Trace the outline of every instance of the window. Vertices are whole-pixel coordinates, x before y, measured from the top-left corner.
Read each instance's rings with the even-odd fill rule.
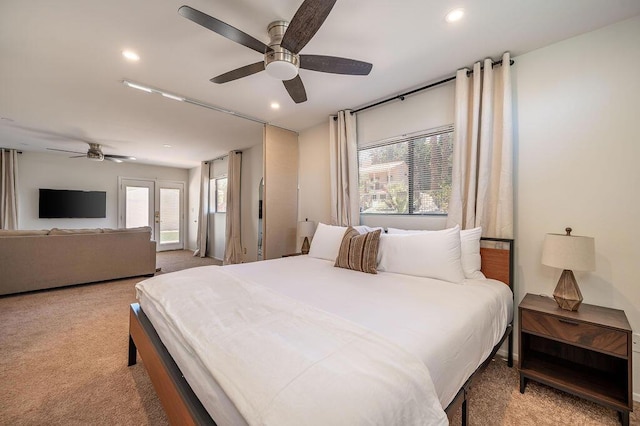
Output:
[[[209,206],[210,212],[221,213],[226,213],[227,199],[227,180],[226,176],[221,178],[215,178],[210,180],[210,187]]]
[[[453,145],[453,128],[449,127],[369,147],[360,148],[358,152],[360,212],[366,214],[447,214],[451,188]]]

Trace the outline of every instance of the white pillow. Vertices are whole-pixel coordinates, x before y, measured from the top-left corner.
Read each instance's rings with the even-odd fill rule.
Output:
[[[377,230],[381,230],[381,234],[385,233],[384,232],[384,228],[380,227],[371,227],[364,225],[359,225],[357,226],[353,226],[353,228],[357,230],[360,234],[364,234],[370,232],[376,231]]]
[[[439,231],[422,232],[401,234],[381,235],[378,256],[378,270],[416,276],[435,278],[455,283],[461,283],[465,278],[461,262],[461,243],[459,226]]]
[[[338,255],[342,239],[346,231],[347,227],[327,225],[322,223],[319,223],[314,234],[311,244],[309,254],[310,257],[335,261]]]
[[[464,274],[466,279],[485,279],[485,277],[480,270],[481,269],[480,240],[482,232],[482,227],[476,227],[476,228],[460,231],[461,245],[461,261]],[[417,230],[408,230],[393,228],[388,228],[388,234],[411,234],[429,232],[433,232],[435,231]]]
[[[480,240],[482,232],[482,227],[476,227],[476,228],[460,231],[461,243],[461,262],[466,279],[484,279],[486,278],[481,270]]]

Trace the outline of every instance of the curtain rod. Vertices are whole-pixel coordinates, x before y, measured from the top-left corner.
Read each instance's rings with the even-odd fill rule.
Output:
[[[9,150],[7,151],[13,150],[17,150],[15,151],[19,154],[21,154],[24,152],[20,150],[18,150],[15,148],[8,148],[0,147],[0,150]]]
[[[455,80],[456,76],[455,75],[444,79],[412,90],[395,96],[378,102],[352,111],[351,112],[352,115],[359,112],[384,104],[392,101],[398,99],[402,101],[406,98],[405,97],[430,88],[446,83],[450,81]],[[503,61],[499,60],[492,63],[492,66],[501,65]],[[467,71],[467,76],[473,75],[473,70]],[[516,62],[512,59],[509,65],[511,66]],[[337,120],[337,117],[334,117],[334,120]],[[483,69],[484,65],[480,67]]]

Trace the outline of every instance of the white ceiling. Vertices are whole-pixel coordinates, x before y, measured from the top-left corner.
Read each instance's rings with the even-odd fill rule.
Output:
[[[82,140],[103,143],[105,153],[136,156],[141,163],[193,167],[203,160],[262,142],[262,124],[125,87],[120,81],[127,79],[250,116],[297,132],[318,124],[340,109],[362,106],[453,74],[455,70],[486,57],[498,58],[507,49],[514,56],[640,14],[640,0],[401,0],[339,0],[322,27],[301,53],[348,57],[373,63],[372,73],[367,77],[345,76],[301,70],[309,101],[295,105],[281,83],[263,72],[219,86],[208,81],[216,75],[261,60],[261,55],[182,18],[176,11],[183,3],[217,18],[267,43],[266,27],[271,21],[291,18],[303,0],[0,0],[0,146],[25,150],[64,149],[85,151]],[[467,11],[462,21],[451,25],[443,20],[447,12],[459,6]],[[125,61],[121,55],[123,49],[134,49],[142,58],[137,64]],[[280,102],[280,110],[271,110],[270,102]]]

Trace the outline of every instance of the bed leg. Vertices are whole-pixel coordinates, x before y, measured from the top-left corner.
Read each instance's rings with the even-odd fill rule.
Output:
[[[463,426],[467,426],[469,421],[468,404],[467,395],[467,391],[465,388],[464,393],[464,398],[462,404],[461,421],[461,425]]]
[[[513,331],[509,334],[508,341],[508,360],[507,358],[508,367],[513,367]]]
[[[128,366],[131,366],[136,364],[137,359],[137,349],[131,335],[129,335],[128,357]]]

